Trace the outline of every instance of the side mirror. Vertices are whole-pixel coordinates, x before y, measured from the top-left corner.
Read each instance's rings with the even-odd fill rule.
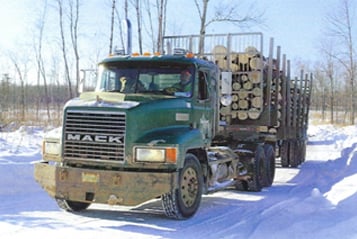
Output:
[[[97,71],[94,69],[82,69],[81,68],[80,73],[78,85],[78,89],[77,89],[79,94],[84,92],[85,91],[89,91],[87,90],[92,89],[96,88],[92,86],[93,82],[91,82],[93,74],[93,73]],[[89,72],[89,79],[85,79],[87,78],[87,72]],[[86,85],[86,80],[90,80],[87,83]]]
[[[225,106],[229,106],[232,102],[232,72],[221,72],[221,100],[220,98],[221,103]]]

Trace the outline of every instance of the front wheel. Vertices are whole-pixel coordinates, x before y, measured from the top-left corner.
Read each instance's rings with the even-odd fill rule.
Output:
[[[90,203],[81,202],[73,201],[62,199],[56,199],[56,201],[59,207],[64,210],[67,211],[71,212],[75,212],[82,211],[86,209],[90,206]]]
[[[199,162],[196,156],[192,154],[187,154],[185,158],[185,163],[179,174],[178,185],[177,189],[172,190],[172,192],[164,194],[162,197],[162,203],[166,216],[177,219],[185,219],[189,218],[195,214],[199,207],[201,201],[203,185],[203,180],[201,167]]]

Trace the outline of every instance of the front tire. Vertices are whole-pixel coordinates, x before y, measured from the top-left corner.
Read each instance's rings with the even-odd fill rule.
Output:
[[[203,185],[203,179],[201,167],[199,162],[196,156],[192,154],[187,154],[185,158],[185,162],[184,167],[180,170],[177,189],[172,190],[172,192],[164,194],[162,197],[162,203],[166,216],[177,219],[186,219],[191,217],[195,214],[199,207],[201,201]]]
[[[73,201],[62,199],[56,199],[56,201],[59,207],[64,210],[70,212],[77,212],[85,210],[90,206],[90,203],[81,202]]]

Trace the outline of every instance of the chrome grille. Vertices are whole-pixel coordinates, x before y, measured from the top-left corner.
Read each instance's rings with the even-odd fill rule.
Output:
[[[124,161],[124,149],[126,122],[126,116],[124,112],[84,111],[68,110],[65,115],[64,134],[64,160],[99,160]]]

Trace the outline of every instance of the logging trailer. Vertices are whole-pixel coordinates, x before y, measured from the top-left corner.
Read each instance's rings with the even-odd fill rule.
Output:
[[[176,219],[187,219],[194,215],[199,207],[202,195],[230,187],[244,191],[258,191],[273,184],[277,157],[283,167],[297,167],[305,158],[309,107],[312,76],[303,73],[297,78],[290,78],[290,64],[278,46],[274,54],[273,39],[270,39],[268,56],[263,55],[263,35],[259,33],[239,33],[231,34],[168,36],[163,38],[164,48],[161,53],[140,55],[127,52],[112,55],[98,63],[97,86],[93,92],[82,92],[79,97],[71,100],[64,107],[63,126],[43,139],[43,160],[35,164],[35,179],[57,202],[60,207],[68,211],[78,211],[86,209],[92,203],[134,206],[155,198],[161,198],[164,211],[167,216]]]

